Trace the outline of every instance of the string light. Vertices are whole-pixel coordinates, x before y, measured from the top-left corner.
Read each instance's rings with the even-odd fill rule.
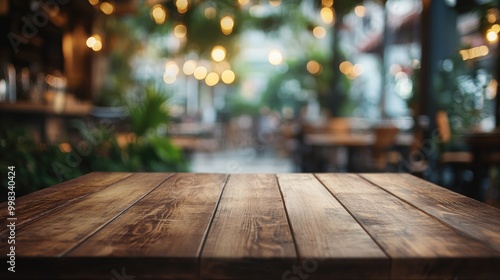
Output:
[[[487,46],[483,45],[481,46],[480,46],[468,49],[462,50],[459,52],[462,57],[463,61],[473,59],[480,57],[482,57],[488,55],[489,51],[489,49]]]
[[[322,19],[325,24],[331,24],[334,20],[334,14],[332,9],[328,7],[325,7],[321,9],[320,14]]]
[[[221,62],[226,56],[226,50],[223,46],[217,45],[212,49],[211,56],[213,60],[217,62]]]
[[[167,17],[167,14],[165,9],[161,4],[157,4],[153,6],[151,10],[151,16],[155,22],[155,23],[159,25],[164,23]]]
[[[322,71],[322,66],[316,61],[312,60],[307,63],[306,68],[310,74],[317,75],[321,73]]]
[[[316,38],[320,39],[325,37],[326,35],[326,29],[324,27],[318,26],[313,29],[313,34]]]
[[[224,35],[228,35],[232,33],[234,26],[234,21],[232,17],[228,16],[224,16],[220,21],[220,23],[221,29]]]
[[[101,37],[97,34],[94,34],[86,40],[86,43],[87,47],[92,49],[92,50],[96,52],[101,50],[103,46]]]
[[[179,24],[174,27],[174,36],[180,39],[185,37],[187,34],[187,27],[183,24]]]
[[[333,0],[322,0],[322,5],[325,7],[332,7],[334,2]]]
[[[218,83],[220,79],[218,74],[214,72],[212,72],[208,74],[205,79],[205,83],[209,86],[214,86]]]
[[[183,14],[187,12],[189,3],[188,2],[187,0],[176,0],[176,2],[175,4],[179,13]]]
[[[234,82],[235,78],[235,73],[231,70],[225,70],[222,74],[221,76],[222,80],[225,84],[232,84]]]
[[[366,14],[366,8],[364,6],[360,5],[359,5],[355,7],[354,12],[356,15],[356,16],[360,17],[364,17]]]
[[[192,75],[195,71],[196,67],[196,62],[192,60],[187,60],[184,64],[183,66],[183,70],[184,74],[188,75]]]
[[[114,10],[114,6],[111,3],[107,2],[102,2],[100,6],[100,10],[105,14],[108,15],[112,14]]]
[[[194,72],[194,77],[199,80],[201,80],[205,78],[207,74],[208,70],[203,66],[197,66]]]
[[[271,50],[268,57],[269,62],[273,65],[278,65],[282,63],[283,59],[283,57],[281,51],[277,49],[273,49],[275,50]]]
[[[277,7],[281,5],[282,1],[280,0],[269,0],[270,5],[274,7]]]

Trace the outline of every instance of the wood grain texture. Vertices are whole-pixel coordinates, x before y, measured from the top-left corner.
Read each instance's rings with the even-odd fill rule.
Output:
[[[296,260],[296,255],[292,238],[275,175],[255,174],[236,174],[230,176],[221,198],[217,211],[211,226],[202,252],[201,275],[203,279],[258,279],[264,277],[280,279],[283,272],[291,266]]]
[[[81,200],[54,211],[49,215],[43,217],[18,230],[16,236],[16,253],[20,256],[42,256],[47,257],[64,255],[64,253],[71,249],[97,231],[104,225],[112,220],[168,178],[172,174],[160,173],[137,173],[95,193],[90,194]],[[0,250],[6,250],[3,243]]]
[[[247,174],[133,173],[92,173],[18,199],[24,223],[16,229],[16,274],[0,269],[0,279],[145,279],[437,279],[500,279],[500,210],[451,192],[407,174]],[[0,252],[8,252],[6,242],[1,242]],[[0,261],[6,263],[6,253],[1,253]],[[122,270],[130,277],[122,278]]]
[[[93,172],[65,182],[16,198],[16,216],[18,220],[17,225],[19,227],[55,209],[76,201],[90,194],[100,190],[133,174],[130,173],[115,173]],[[0,203],[1,210],[0,215],[0,220],[5,221],[7,217],[7,211],[3,211],[7,208],[7,202]]]
[[[163,279],[193,279],[197,277],[198,258],[204,238],[224,186],[227,176],[222,174],[175,174],[117,218],[68,254],[71,257],[77,257],[94,256],[111,258],[122,257],[132,258],[143,265],[142,271],[155,271],[156,275]],[[156,263],[163,259],[163,265],[159,267],[150,267],[150,262],[144,262],[141,258],[148,258]]]
[[[377,242],[390,257],[392,261],[391,278],[396,279],[456,278],[497,277],[493,274],[499,271],[493,268],[499,265],[499,253],[479,242],[460,233],[449,227],[420,210],[381,189],[354,174],[317,174],[318,178],[339,200]],[[485,268],[489,268],[478,272],[475,267]]]
[[[376,185],[438,219],[465,234],[483,242],[500,252],[500,210],[478,201],[448,190],[444,188],[418,178],[409,174],[362,174],[361,176]]]
[[[312,174],[279,174],[278,179],[285,203],[290,223],[294,236],[299,256],[303,262],[307,260],[319,260],[317,269],[311,272],[316,278],[379,278],[387,278],[389,274],[389,260],[386,255],[355,220]]]

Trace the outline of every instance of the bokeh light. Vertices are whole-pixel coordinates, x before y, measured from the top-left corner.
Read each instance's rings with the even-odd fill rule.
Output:
[[[179,24],[174,27],[174,36],[180,39],[185,37],[187,34],[187,27],[183,24]]]
[[[226,56],[226,49],[222,46],[218,45],[214,47],[211,52],[211,56],[214,61],[219,62],[223,60]]]
[[[200,80],[204,79],[207,75],[207,73],[208,71],[206,67],[202,66],[197,66],[194,72],[194,77],[199,80]]]
[[[220,79],[218,74],[214,72],[212,72],[208,74],[205,79],[205,83],[209,86],[216,86]]]
[[[283,56],[280,50],[276,49],[274,49],[269,52],[268,61],[273,65],[277,65],[281,64],[283,60]]]
[[[167,17],[167,14],[165,9],[161,4],[157,4],[153,6],[151,10],[151,16],[155,23],[159,25],[164,23]]]
[[[221,76],[222,80],[225,84],[232,84],[235,80],[235,73],[231,70],[225,70],[222,74]]]
[[[184,63],[183,68],[183,73],[187,75],[191,75],[194,74],[196,67],[196,62],[193,60],[188,60]]]

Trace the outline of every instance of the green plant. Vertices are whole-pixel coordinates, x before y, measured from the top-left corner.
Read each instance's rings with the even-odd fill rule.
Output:
[[[16,195],[21,196],[48,186],[56,184],[60,182],[58,178],[54,173],[52,165],[55,162],[66,162],[69,154],[63,153],[57,145],[43,144],[37,144],[32,136],[27,129],[20,127],[14,127],[3,124],[0,128],[0,170],[6,172],[8,166],[14,166],[16,174],[15,178],[16,186]],[[84,174],[84,171],[76,168],[68,171],[66,179],[73,178]],[[1,179],[2,185],[2,190],[0,196],[0,202],[6,199],[7,176]]]
[[[154,134],[160,125],[168,122],[170,117],[167,105],[168,99],[167,94],[161,91],[159,87],[150,84],[146,86],[143,98],[138,103],[134,100],[128,100],[127,104],[132,132],[136,134],[137,138],[140,138],[148,136],[147,134],[152,133]]]

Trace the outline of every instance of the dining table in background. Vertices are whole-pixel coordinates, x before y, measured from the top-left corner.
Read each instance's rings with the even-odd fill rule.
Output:
[[[490,167],[495,165],[500,167],[500,127],[493,130],[487,131],[472,131],[464,134],[464,137],[471,150],[473,157],[472,169],[474,176],[472,184],[473,188],[469,191],[468,195],[484,202],[485,196],[482,192],[483,179],[490,177],[489,176]],[[494,182],[497,184],[500,182]]]
[[[355,132],[343,133],[339,133],[337,134],[329,132],[323,132],[319,133],[309,133],[304,135],[304,144],[310,146],[314,149],[345,148],[347,149],[347,172],[353,172],[357,170],[355,156],[355,152],[361,149],[368,149],[374,146],[377,140],[375,133],[366,132],[360,133]],[[414,143],[415,139],[414,135],[410,133],[398,133],[395,138],[394,142],[394,146],[406,151],[405,154],[409,153],[410,146]],[[316,151],[315,154],[317,155],[322,153]]]
[[[6,203],[1,204],[0,220],[6,221],[15,217],[15,273],[8,271],[7,255],[11,249],[7,242],[10,230],[4,227],[0,232],[0,248],[2,264],[0,279],[497,279],[500,275],[500,210],[448,190],[408,174],[375,173],[367,174],[342,173],[303,174],[209,174],[187,173],[109,173],[95,172],[16,198],[15,215],[8,216]]]

